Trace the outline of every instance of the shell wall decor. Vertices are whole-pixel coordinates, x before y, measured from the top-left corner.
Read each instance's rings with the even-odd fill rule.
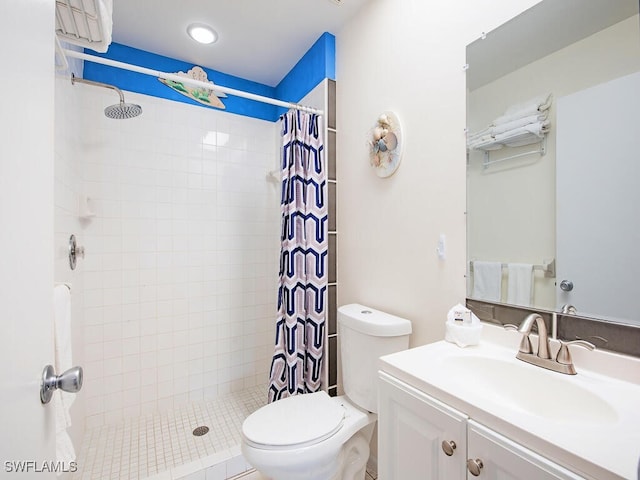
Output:
[[[391,176],[398,168],[401,160],[403,143],[402,142],[402,134],[400,122],[397,116],[391,112],[385,112],[378,117],[376,124],[370,131],[368,144],[370,151],[369,155],[370,163],[378,177],[385,178]]]

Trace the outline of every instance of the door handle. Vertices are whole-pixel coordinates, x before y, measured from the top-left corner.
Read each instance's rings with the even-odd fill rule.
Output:
[[[49,403],[55,390],[59,389],[71,393],[76,393],[81,390],[83,382],[83,371],[82,367],[77,366],[69,369],[60,375],[55,375],[55,370],[52,365],[47,365],[43,370],[41,387],[40,392],[40,399],[43,404]]]

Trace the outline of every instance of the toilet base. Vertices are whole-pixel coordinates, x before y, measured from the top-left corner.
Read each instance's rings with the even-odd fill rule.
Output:
[[[345,397],[333,397],[330,401],[339,402],[345,409],[345,423],[340,431],[333,436],[317,444],[292,450],[274,449],[263,449],[252,446],[243,441],[241,446],[244,457],[250,463],[264,476],[276,480],[365,480],[366,466],[370,452],[369,445],[377,418],[375,414],[365,412],[352,405]]]
[[[341,472],[334,476],[334,480],[365,480],[366,470],[366,465],[370,454],[369,441],[362,431],[357,433],[346,443],[341,451],[340,467]]]

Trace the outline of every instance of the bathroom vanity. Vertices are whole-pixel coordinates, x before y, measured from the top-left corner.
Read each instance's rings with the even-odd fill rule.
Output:
[[[384,480],[442,479],[453,480],[474,478],[527,480],[566,479],[636,479],[640,448],[640,359],[598,351],[572,350],[577,375],[564,375],[515,359],[521,335],[486,324],[480,345],[463,349],[446,342],[434,343],[381,358],[379,374],[379,479]],[[560,346],[552,340],[551,347],[554,353]]]

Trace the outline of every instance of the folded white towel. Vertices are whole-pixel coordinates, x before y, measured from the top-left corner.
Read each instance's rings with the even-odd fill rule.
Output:
[[[503,144],[497,143],[495,138],[491,136],[484,136],[468,144],[468,148],[472,149],[481,150],[497,150],[503,148]]]
[[[69,288],[65,285],[57,285],[54,289],[54,329],[55,351],[55,372],[60,374],[72,367],[71,334],[71,298]],[[52,400],[55,414],[56,428],[56,456],[58,461],[68,464],[76,459],[74,448],[67,431],[71,425],[70,408],[76,396],[59,390],[54,392]]]
[[[508,146],[520,146],[539,142],[544,136],[548,129],[549,124],[548,120],[543,122],[538,122],[519,127],[496,135],[494,140],[498,143],[501,143]],[[525,139],[530,141],[527,143],[522,143]]]
[[[533,294],[533,265],[529,264],[509,263],[507,268],[508,272],[507,303],[516,305],[527,306],[531,306]]]
[[[539,136],[529,133],[525,133],[523,132],[517,136],[513,137],[506,141],[501,142],[506,146],[511,147],[519,147],[534,144],[540,143],[541,139]]]
[[[548,116],[548,112],[544,112],[542,113],[534,114],[517,119],[504,123],[499,124],[492,127],[490,129],[492,135],[496,135],[501,133],[534,123],[546,121]]]
[[[493,125],[497,125],[542,112],[546,111],[550,108],[552,101],[552,95],[550,93],[546,94],[540,95],[529,100],[512,106],[507,109],[503,115],[494,120]]]
[[[473,266],[474,270],[473,275],[473,299],[493,301],[499,302],[501,300],[502,265],[498,262],[474,261]]]

